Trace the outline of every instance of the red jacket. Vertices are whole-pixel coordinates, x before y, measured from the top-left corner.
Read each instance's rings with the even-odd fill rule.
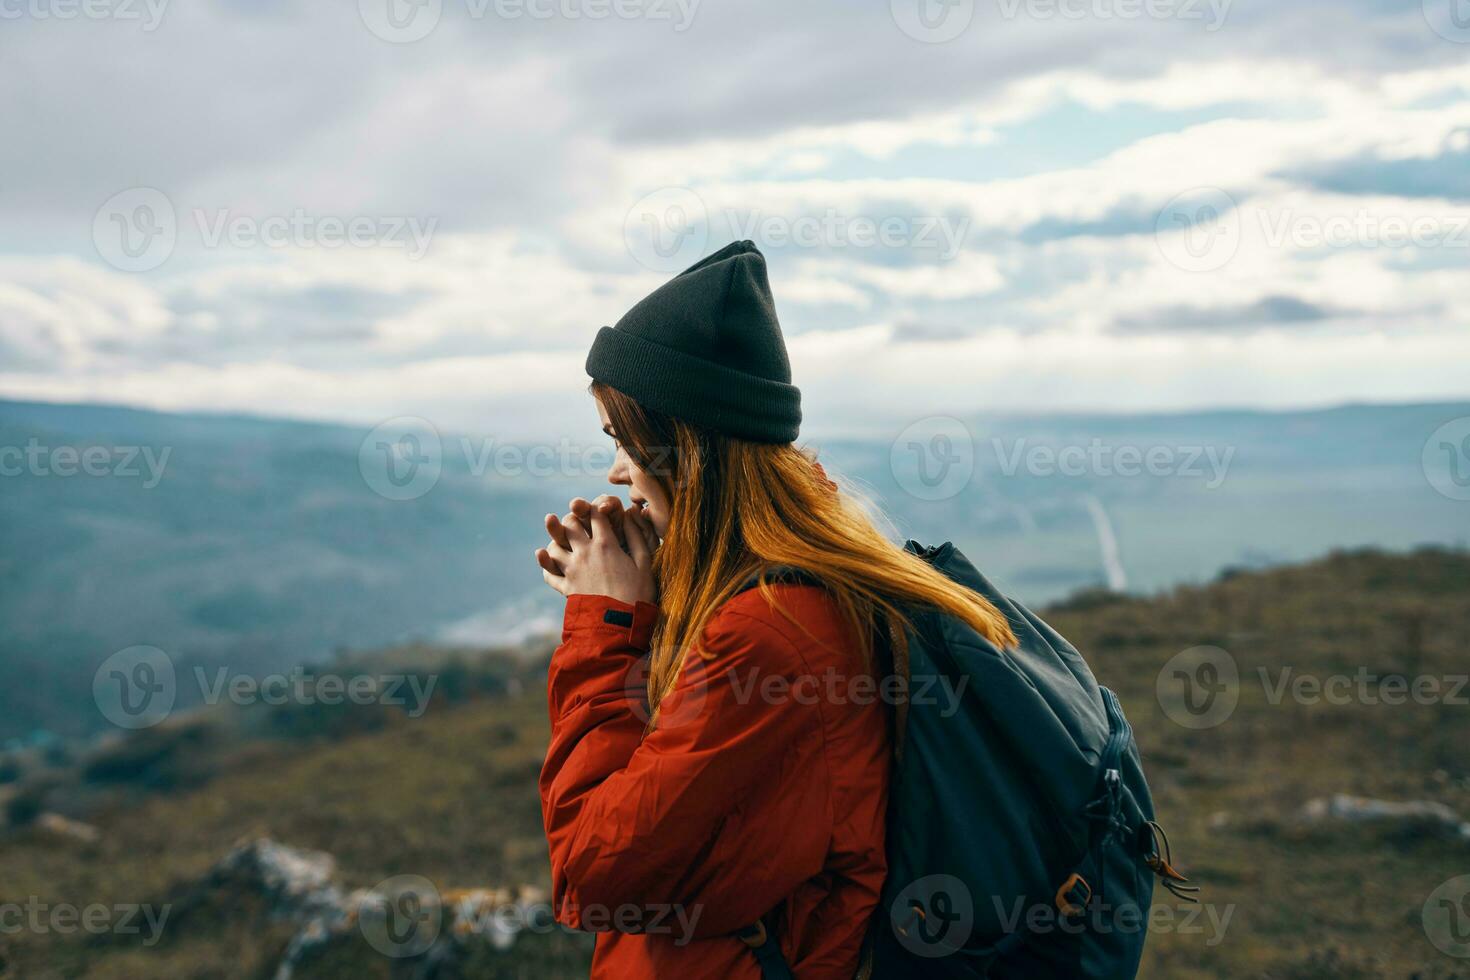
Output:
[[[876,684],[862,666],[857,644],[825,591],[806,584],[775,585],[777,598],[816,639],[771,608],[754,588],[721,606],[704,632],[703,647],[714,659],[692,656],[661,709],[657,726],[645,736],[641,667],[658,609],[649,603],[630,605],[605,596],[573,595],[566,603],[562,641],[551,662],[548,686],[553,740],[539,781],[553,873],[553,900],[559,922],[597,932],[593,979],[760,980],[759,966],[735,933],[765,916],[799,980],[851,980],[885,874],[884,820],[889,772],[889,731]]]

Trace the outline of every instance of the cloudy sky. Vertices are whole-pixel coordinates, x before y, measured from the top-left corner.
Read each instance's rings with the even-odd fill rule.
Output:
[[[593,333],[676,270],[733,238],[753,238],[764,251],[814,434],[937,412],[1172,409],[1460,398],[1470,386],[1470,0],[205,0],[0,0],[0,56],[9,80],[0,108],[0,396],[262,413],[366,422],[413,414],[449,428],[543,434],[588,416],[582,360]]]

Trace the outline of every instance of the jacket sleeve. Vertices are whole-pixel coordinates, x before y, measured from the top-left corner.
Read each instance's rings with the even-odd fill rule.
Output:
[[[643,918],[664,914],[671,905],[696,909],[695,937],[724,934],[751,924],[823,867],[826,840],[815,840],[771,869],[770,854],[751,854],[751,874],[701,867],[701,858],[726,818],[779,761],[783,748],[820,735],[820,717],[809,700],[761,698],[759,682],[779,674],[788,684],[806,672],[798,648],[772,624],[744,612],[722,609],[705,633],[704,648],[714,657],[689,656],[676,688],[664,699],[657,726],[644,737],[640,666],[657,609],[642,602],[635,608],[603,596],[570,597],[561,645],[553,656],[549,679],[553,740],[539,781],[553,873],[553,904],[559,921],[576,928],[639,931]]]

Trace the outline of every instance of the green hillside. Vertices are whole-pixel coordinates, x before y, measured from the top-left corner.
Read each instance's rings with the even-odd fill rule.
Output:
[[[1226,575],[1213,584],[1139,600],[1087,593],[1047,611],[1047,618],[1082,649],[1102,681],[1118,691],[1135,725],[1177,864],[1204,886],[1209,908],[1195,921],[1173,906],[1161,911],[1177,927],[1151,936],[1143,976],[1239,978],[1470,978],[1470,960],[1440,953],[1426,937],[1421,910],[1437,885],[1470,871],[1470,842],[1425,821],[1309,822],[1299,816],[1307,801],[1336,794],[1442,804],[1470,820],[1470,708],[1450,697],[1453,678],[1468,671],[1464,642],[1470,634],[1470,554],[1424,549],[1411,555],[1341,553],[1310,565]],[[392,875],[423,875],[443,890],[491,885],[546,884],[546,860],[535,784],[547,735],[543,692],[531,667],[525,683],[467,684],[477,673],[456,660],[458,695],[436,701],[421,719],[383,715],[361,725],[335,716],[268,736],[273,721],[219,742],[198,738],[167,752],[155,749],[147,765],[68,770],[66,778],[94,782],[109,771],[122,785],[89,797],[85,818],[101,832],[93,844],[30,825],[0,835],[0,904],[175,903],[177,911],[152,949],[128,937],[79,938],[0,930],[0,978],[271,978],[294,928],[272,920],[264,898],[225,890],[184,900],[204,873],[239,841],[259,837],[334,854],[346,887],[370,886]],[[1227,650],[1239,668],[1238,707],[1215,727],[1190,729],[1171,721],[1156,692],[1160,670],[1180,652],[1203,644]],[[586,938],[555,932],[524,938],[505,954],[482,949],[454,976],[585,977]],[[419,964],[383,957],[360,938],[327,946],[295,975],[304,980],[424,976]],[[1289,678],[1355,677],[1352,704],[1274,695],[1287,666]],[[1444,678],[1438,703],[1381,704],[1399,676]],[[33,793],[41,810],[68,798],[65,784]],[[423,664],[428,651],[382,654]],[[126,786],[129,772],[150,774],[142,786]],[[211,766],[184,764],[191,752]]]
[[[30,678],[26,685],[0,685],[0,742],[45,731],[78,738],[106,728],[90,700],[93,674],[109,655],[140,643],[161,648],[181,667],[265,672],[326,660],[338,649],[374,649],[411,641],[496,644],[556,618],[558,609],[528,558],[545,540],[542,516],[604,485],[606,439],[593,427],[571,441],[566,464],[527,466],[550,446],[512,445],[482,433],[442,433],[442,473],[429,493],[396,500],[376,492],[365,429],[275,419],[150,412],[112,406],[0,401],[0,446],[146,449],[160,464],[156,480],[138,459],[138,476],[60,478],[30,469],[3,478],[0,509],[0,673]],[[1470,403],[1344,406],[1303,412],[1211,411],[1176,414],[1001,416],[964,419],[974,439],[957,450],[974,468],[963,489],[934,498],[887,432],[810,443],[829,469],[872,498],[900,535],[935,543],[947,537],[984,561],[989,578],[1036,605],[1097,584],[1143,592],[1210,579],[1225,565],[1264,567],[1315,559],[1336,546],[1405,549],[1423,543],[1467,545],[1463,502],[1436,491],[1424,462],[1425,441],[1443,422],[1470,415]],[[1116,470],[1111,463],[1058,469],[1057,453],[1160,450],[1174,467]]]

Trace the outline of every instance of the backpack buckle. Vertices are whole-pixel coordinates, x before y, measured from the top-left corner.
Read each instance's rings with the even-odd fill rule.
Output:
[[[757,949],[765,945],[768,940],[767,928],[763,920],[757,920],[754,924],[741,930],[737,935],[740,940],[752,949]]]
[[[1058,889],[1055,896],[1055,903],[1062,915],[1072,918],[1082,915],[1092,897],[1092,888],[1085,878],[1074,872]]]

